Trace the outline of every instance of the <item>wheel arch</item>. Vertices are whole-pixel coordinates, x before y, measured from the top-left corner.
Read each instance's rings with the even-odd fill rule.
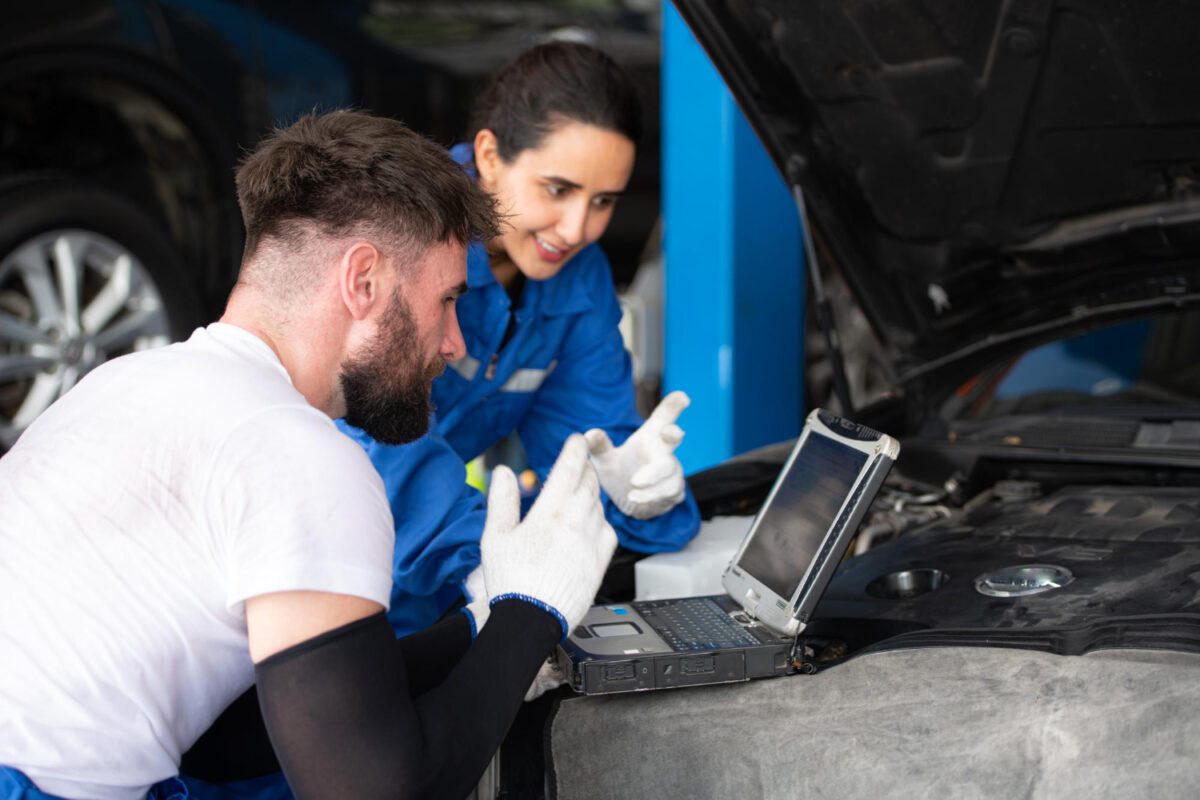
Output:
[[[236,125],[213,101],[153,60],[99,49],[65,51],[58,49],[23,55],[0,63],[0,190],[4,193],[26,182],[58,176],[84,179],[130,198],[163,224],[166,233],[180,251],[206,314],[218,313],[234,277],[240,257],[242,231],[233,190],[233,173],[237,158]]]

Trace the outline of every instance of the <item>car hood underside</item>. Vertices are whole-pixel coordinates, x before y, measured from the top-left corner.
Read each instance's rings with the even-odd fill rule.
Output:
[[[893,359],[901,383],[958,381],[987,359],[1106,320],[1193,304],[1200,296],[1200,120],[1196,100],[1200,74],[1193,33],[1200,24],[1200,6],[1182,1],[1145,4],[1043,0],[962,3],[951,0],[754,0],[678,0],[677,5],[755,127],[788,185],[803,189],[819,256],[843,274]]]

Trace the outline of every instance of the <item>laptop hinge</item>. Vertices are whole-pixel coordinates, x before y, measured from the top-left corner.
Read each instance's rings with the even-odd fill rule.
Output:
[[[817,667],[814,661],[808,659],[812,654],[810,649],[802,641],[802,635],[806,626],[802,624],[796,633],[788,656],[788,666],[795,672],[810,675],[817,673]]]
[[[741,604],[749,618],[757,622],[756,611],[761,598],[758,594],[749,588],[742,599]]]

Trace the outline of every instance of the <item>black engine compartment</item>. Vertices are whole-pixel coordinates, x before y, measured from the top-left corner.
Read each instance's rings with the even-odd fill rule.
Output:
[[[897,537],[843,563],[814,616],[821,622],[809,631],[845,639],[851,650],[941,644],[1025,647],[1064,654],[1077,654],[1101,647],[1147,647],[1200,651],[1200,493],[1188,488],[1106,487],[1066,487],[1034,500],[989,503],[959,519],[947,518]],[[1053,566],[1068,571],[1071,582],[1029,596],[988,596],[976,587],[980,578],[1006,567]]]
[[[1017,647],[1064,654],[1080,654],[1094,649],[1135,647],[1200,652],[1200,456],[1194,451],[1066,446],[1067,442],[992,441],[990,436],[973,441],[951,437],[905,438],[900,461],[858,535],[876,540],[859,550],[853,542],[805,633],[814,662],[832,663],[865,652],[900,648],[953,645]],[[754,513],[765,498],[789,447],[785,442],[690,478],[704,515]],[[982,578],[1009,567],[1019,575],[1060,571],[1070,579],[1033,594],[1019,577],[1010,596],[987,595],[976,586]]]

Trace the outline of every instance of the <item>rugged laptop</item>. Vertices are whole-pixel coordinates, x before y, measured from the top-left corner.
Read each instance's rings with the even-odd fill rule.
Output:
[[[820,409],[810,413],[806,425],[772,489],[723,576],[724,595],[594,606],[557,651],[560,663],[573,689],[587,695],[742,681],[787,674],[796,670],[793,648],[900,449],[893,438]]]

